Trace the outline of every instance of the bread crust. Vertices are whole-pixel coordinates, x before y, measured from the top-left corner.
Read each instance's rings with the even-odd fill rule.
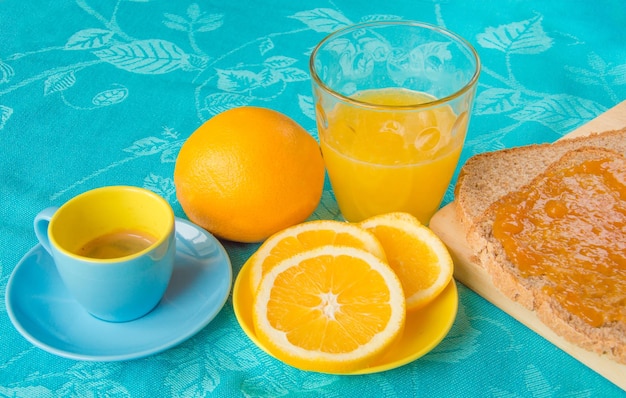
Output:
[[[493,285],[512,300],[535,312],[538,318],[551,329],[570,342],[587,350],[606,356],[619,363],[626,364],[626,325],[622,322],[615,322],[597,327],[592,326],[576,315],[571,313],[561,305],[559,300],[550,296],[541,287],[547,282],[541,278],[526,278],[521,275],[516,265],[509,261],[499,240],[493,236],[493,227],[498,204],[510,195],[514,195],[516,191],[511,191],[491,204],[473,224],[468,232],[468,244],[475,252],[480,263],[491,277]],[[626,170],[626,158],[620,152],[594,147],[580,147],[566,152],[558,161],[552,163],[527,184],[518,189],[526,189],[541,183],[545,174],[591,159],[612,158],[623,164],[622,170]],[[621,292],[624,296],[626,302],[626,292]]]
[[[506,194],[517,190],[528,184],[557,160],[569,151],[584,147],[594,147],[610,149],[626,155],[626,128],[619,130],[615,130],[592,134],[588,136],[562,140],[549,144],[535,144],[479,154],[468,159],[461,169],[455,187],[456,216],[467,231],[472,225],[487,209],[494,202]]]

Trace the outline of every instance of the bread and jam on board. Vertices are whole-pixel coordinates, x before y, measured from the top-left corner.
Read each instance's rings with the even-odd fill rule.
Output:
[[[524,146],[476,155],[463,164],[455,189],[455,200],[437,213],[430,222],[430,227],[447,245],[455,261],[455,278],[560,348],[626,391],[626,100],[555,143]]]

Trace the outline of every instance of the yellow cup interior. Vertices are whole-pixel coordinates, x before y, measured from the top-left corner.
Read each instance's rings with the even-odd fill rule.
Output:
[[[126,186],[110,186],[91,190],[75,197],[58,209],[52,218],[49,227],[49,235],[51,242],[68,255],[75,255],[78,250],[89,241],[106,234],[127,230],[141,231],[156,238],[155,247],[167,238],[174,227],[174,214],[169,203],[159,195],[143,188]]]

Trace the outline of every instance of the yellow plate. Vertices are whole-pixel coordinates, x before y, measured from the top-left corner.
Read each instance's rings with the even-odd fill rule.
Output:
[[[392,346],[387,353],[373,365],[347,374],[366,374],[380,372],[400,367],[421,357],[438,345],[448,333],[454,322],[458,307],[458,294],[456,284],[453,279],[442,293],[427,306],[419,310],[407,313],[405,328],[401,340]],[[255,334],[252,316],[253,299],[249,282],[250,276],[248,263],[246,263],[238,274],[233,290],[233,304],[235,314],[240,325],[249,338],[261,349],[273,357],[271,352],[259,342]]]

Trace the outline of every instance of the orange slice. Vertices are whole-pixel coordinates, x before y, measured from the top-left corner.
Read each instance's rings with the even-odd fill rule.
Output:
[[[325,245],[335,245],[355,247],[368,251],[383,260],[387,260],[381,244],[372,233],[364,230],[356,225],[338,221],[328,220],[317,220],[303,223],[283,230],[273,235],[264,242],[248,261],[251,268],[251,285],[253,294],[258,287],[263,276],[279,262],[300,252]]]
[[[400,282],[391,268],[379,258],[363,250],[351,247],[328,245],[305,251],[285,259],[273,267],[263,278],[256,294],[253,305],[253,322],[257,338],[278,359],[300,369],[328,373],[343,373],[364,368],[384,353],[386,349],[401,336],[406,317],[405,300]]]
[[[423,225],[414,217],[407,213],[396,212],[375,216],[363,221],[358,225],[372,232],[382,244],[389,264],[401,281],[406,298],[407,311],[418,309],[428,304],[445,288],[452,278],[453,272],[453,262],[447,249],[441,240],[427,227]]]

